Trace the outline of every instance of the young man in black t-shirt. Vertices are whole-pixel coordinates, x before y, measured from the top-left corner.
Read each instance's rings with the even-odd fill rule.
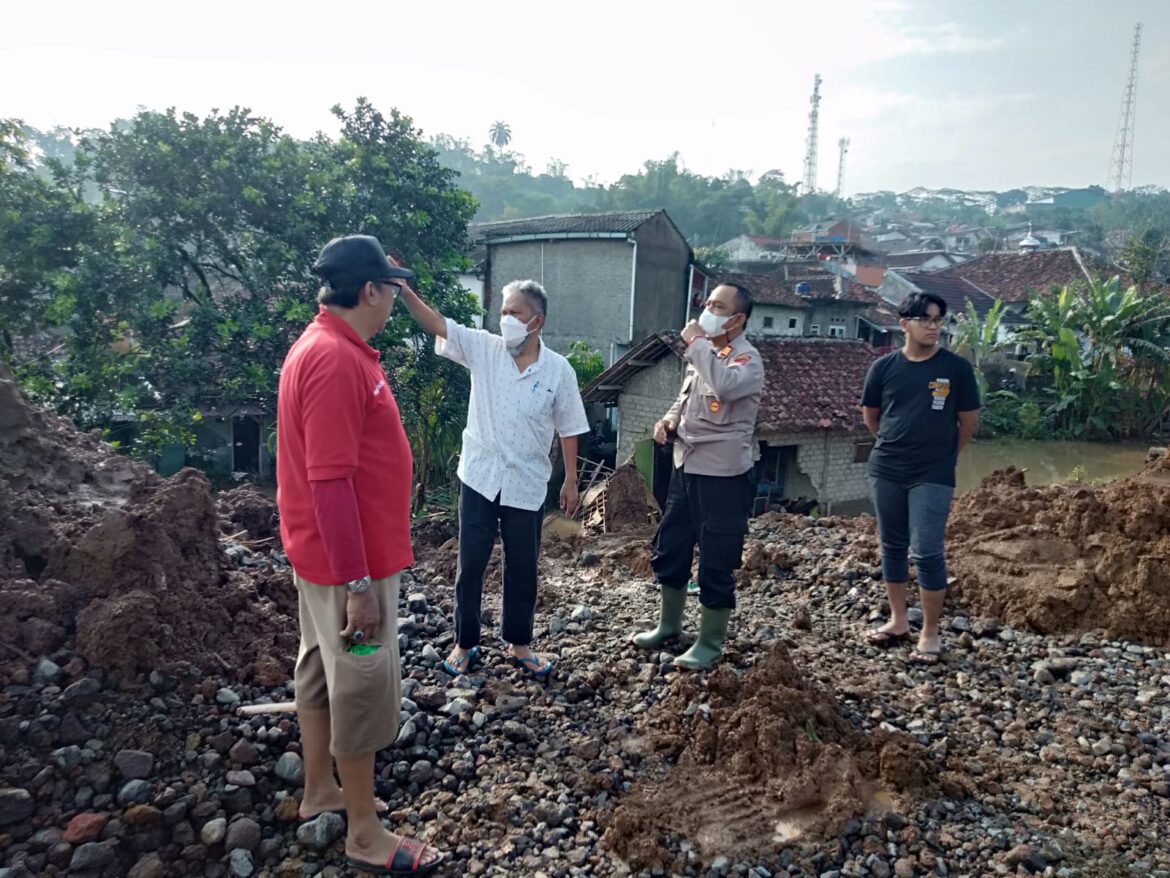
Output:
[[[979,391],[970,362],[938,345],[947,303],[933,294],[915,293],[908,296],[899,309],[899,322],[906,336],[903,348],[875,360],[866,378],[862,402],[865,425],[878,438],[869,460],[869,477],[882,550],[882,568],[891,610],[890,620],[867,637],[876,646],[895,646],[909,638],[906,596],[909,575],[908,554],[916,566],[924,624],[910,662],[935,665],[941,653],[939,626],[947,582],[944,548],[946,522],[954,492],[957,457],[978,428]]]

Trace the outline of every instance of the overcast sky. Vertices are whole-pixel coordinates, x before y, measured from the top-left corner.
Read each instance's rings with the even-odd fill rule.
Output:
[[[443,131],[482,144],[494,119],[510,123],[514,147],[539,171],[552,157],[567,162],[571,176],[608,181],[677,150],[689,168],[706,174],[781,169],[793,182],[801,178],[812,77],[823,76],[818,185],[831,190],[836,184],[838,138],[852,139],[845,172],[845,193],[921,186],[1003,190],[1020,185],[1106,185],[1135,22],[1144,23],[1137,95],[1133,184],[1170,186],[1170,2],[1161,0],[1067,0],[1063,3],[992,0],[839,0],[835,2],[647,0],[443,2],[275,2],[207,0],[199,3],[71,2],[6,4],[0,49],[0,117],[16,116],[35,126],[102,126],[141,107],[204,111],[245,105],[299,136],[337,129],[328,108],[365,95],[381,108],[398,107],[429,135]]]

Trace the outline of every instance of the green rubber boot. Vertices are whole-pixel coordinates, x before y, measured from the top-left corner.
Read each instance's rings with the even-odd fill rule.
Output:
[[[660,587],[661,598],[660,621],[656,629],[635,634],[631,639],[636,646],[645,649],[654,649],[659,648],[670,639],[679,636],[682,632],[682,621],[686,598],[686,589],[676,589],[664,585]]]
[[[701,611],[700,628],[697,640],[687,651],[674,660],[674,664],[680,667],[693,670],[702,670],[712,667],[722,656],[722,646],[726,638],[731,613],[731,609],[711,609],[703,607]]]

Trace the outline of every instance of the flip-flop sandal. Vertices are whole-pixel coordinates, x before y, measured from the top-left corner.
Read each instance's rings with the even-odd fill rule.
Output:
[[[480,652],[478,646],[475,646],[459,660],[453,663],[446,659],[442,662],[441,668],[448,674],[453,677],[457,677],[462,675],[475,668],[478,664]]]
[[[898,633],[873,630],[865,636],[865,642],[869,645],[881,649],[889,648],[901,645],[907,642],[910,638],[910,632]]]
[[[941,656],[941,651],[926,651],[913,649],[907,658],[907,662],[911,664],[925,666],[935,666],[939,664]]]
[[[543,680],[548,678],[552,671],[554,666],[552,662],[547,660],[542,662],[540,658],[535,656],[524,658],[513,656],[512,661],[513,665],[521,668],[527,671],[535,678]]]
[[[383,866],[349,857],[345,858],[347,865],[354,869],[382,876],[420,876],[429,874],[441,864],[444,858],[441,854],[433,862],[423,865],[422,860],[429,847],[427,844],[415,840],[399,837],[399,841],[392,854]]]

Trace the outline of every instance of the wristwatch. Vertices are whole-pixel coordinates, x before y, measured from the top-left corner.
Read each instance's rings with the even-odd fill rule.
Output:
[[[349,594],[360,594],[366,592],[369,588],[371,584],[371,578],[368,574],[360,578],[349,581],[344,584]]]

